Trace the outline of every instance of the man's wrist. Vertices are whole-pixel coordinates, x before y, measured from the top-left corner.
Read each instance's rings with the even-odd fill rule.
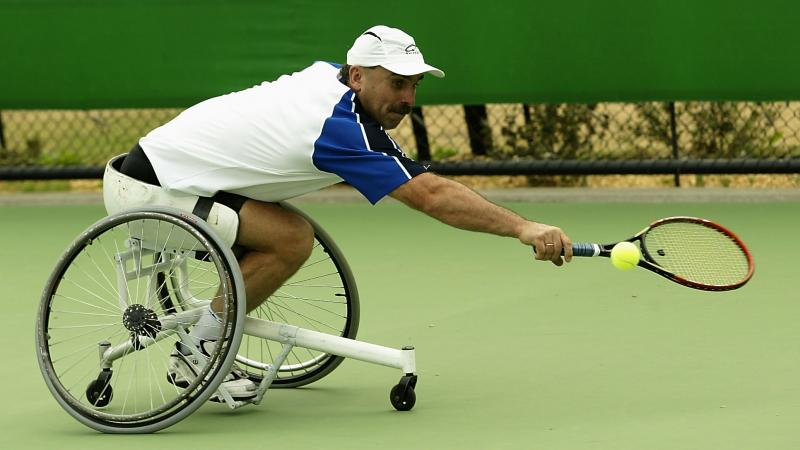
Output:
[[[521,218],[513,226],[513,230],[514,236],[518,239],[522,240],[525,231],[532,222]]]

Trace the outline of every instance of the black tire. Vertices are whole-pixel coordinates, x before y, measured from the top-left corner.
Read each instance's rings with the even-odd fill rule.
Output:
[[[414,388],[410,386],[403,386],[399,384],[394,386],[390,392],[390,402],[395,409],[399,411],[409,411],[415,406],[416,398]]]
[[[101,371],[101,376],[94,380],[92,380],[86,390],[86,398],[91,405],[98,408],[107,406],[113,398],[113,389],[110,384],[110,377],[103,379]]]
[[[157,431],[178,422],[193,412],[214,394],[233,364],[242,335],[245,313],[243,281],[233,254],[203,221],[194,216],[169,208],[151,208],[112,215],[92,225],[68,247],[57,263],[44,288],[37,317],[36,336],[37,359],[46,384],[60,405],[81,423],[99,431],[113,433],[144,433]],[[143,262],[137,268],[135,261],[142,261],[149,245],[164,251],[179,241],[184,250],[176,261],[188,261],[188,255],[203,252],[207,260],[192,259],[193,274],[199,287],[209,290],[221,289],[224,301],[222,334],[218,345],[196,378],[184,389],[167,383],[165,375],[170,353],[183,332],[183,325],[161,330],[162,324],[179,321],[163,312],[151,299],[155,294],[151,294]],[[121,350],[118,358],[101,363],[100,354],[106,344],[111,348]],[[122,276],[121,266],[129,276]],[[184,326],[190,326],[192,322],[188,319]]]
[[[359,324],[359,299],[354,276],[342,252],[328,233],[315,221],[293,206],[283,202],[282,206],[304,217],[313,227],[315,234],[314,250],[304,266],[261,306],[250,312],[249,317],[271,320],[348,338],[355,339]],[[344,358],[302,348],[295,348],[290,353],[273,382],[272,387],[289,388],[307,385],[326,376],[339,366]],[[269,364],[280,351],[281,344],[245,335],[240,346],[238,362],[254,381],[261,381],[265,372],[258,364]]]

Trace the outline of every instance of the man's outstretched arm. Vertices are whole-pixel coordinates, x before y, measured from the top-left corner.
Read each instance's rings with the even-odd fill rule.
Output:
[[[560,255],[563,247],[566,261],[570,262],[572,255],[571,239],[559,228],[527,220],[507,209],[490,202],[472,190],[457,182],[429,173],[425,173],[417,176],[393,191],[390,196],[446,224],[462,229],[518,238],[522,243],[536,246],[536,259],[552,261],[556,265],[562,265],[563,261]]]

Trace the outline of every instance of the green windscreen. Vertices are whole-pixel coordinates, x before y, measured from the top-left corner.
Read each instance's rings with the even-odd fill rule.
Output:
[[[181,107],[302,69],[318,59],[343,63],[346,51],[358,35],[373,24],[400,27],[414,36],[427,61],[448,73],[444,80],[427,77],[418,93],[419,104],[522,102],[575,102],[669,100],[787,100],[799,98],[800,41],[796,29],[800,3],[775,0],[756,2],[740,0],[566,1],[501,1],[493,3],[407,0],[402,2],[264,0],[0,0],[0,42],[4,43],[0,63],[0,109],[53,108]]]

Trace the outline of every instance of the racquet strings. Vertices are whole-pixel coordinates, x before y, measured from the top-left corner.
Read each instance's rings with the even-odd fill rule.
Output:
[[[643,245],[652,260],[658,265],[670,272],[689,281],[711,286],[730,286],[743,282],[750,272],[750,262],[746,253],[734,238],[720,230],[693,222],[668,222],[652,228],[644,236]]]

